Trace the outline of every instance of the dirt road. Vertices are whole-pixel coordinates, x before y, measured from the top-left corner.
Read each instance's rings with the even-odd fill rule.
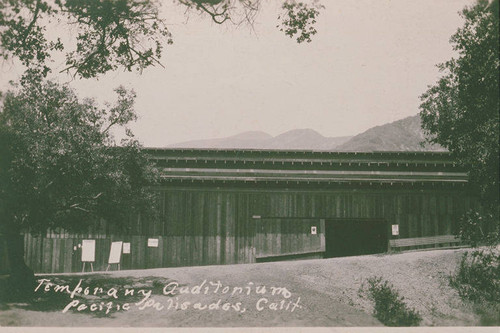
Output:
[[[122,326],[179,327],[303,326],[378,326],[382,325],[372,316],[372,304],[358,292],[364,281],[371,276],[381,276],[390,281],[405,299],[408,305],[418,310],[424,319],[421,325],[430,326],[466,326],[479,324],[477,316],[463,304],[454,291],[448,286],[447,277],[454,269],[463,250],[441,250],[388,255],[378,255],[316,260],[237,265],[172,268],[134,271],[123,271],[97,275],[39,276],[45,279],[38,289],[39,305],[7,304],[0,313],[0,326]],[[127,289],[135,291],[135,295],[124,295]],[[62,291],[67,284],[69,293]],[[76,292],[71,299],[71,293],[76,287]],[[84,295],[87,286],[89,295]]]

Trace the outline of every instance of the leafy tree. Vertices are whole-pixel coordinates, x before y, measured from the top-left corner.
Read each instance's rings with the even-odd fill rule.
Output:
[[[61,71],[79,78],[93,78],[120,68],[129,71],[141,71],[149,66],[160,65],[164,46],[173,43],[172,36],[160,14],[158,0],[0,0],[0,56],[5,59],[17,58],[26,68],[19,87],[3,96],[3,107],[0,112],[0,232],[7,239],[13,289],[28,290],[25,286],[33,282],[33,272],[24,264],[22,240],[17,237],[21,231],[43,232],[59,227],[76,232],[85,230],[101,218],[112,224],[126,228],[124,222],[132,213],[153,214],[151,195],[144,187],[156,182],[159,176],[127,129],[129,136],[119,148],[114,145],[110,132],[111,127],[124,126],[136,117],[133,108],[135,95],[122,88],[117,88],[118,100],[116,104],[100,108],[92,99],[79,100],[70,88],[45,80],[52,67],[54,53],[61,52],[65,57],[65,66]],[[189,9],[208,14],[215,23],[252,23],[262,0],[178,0],[179,4]],[[310,5],[290,0],[283,1],[282,29],[287,36],[296,37],[298,43],[309,42],[316,31],[313,26],[322,6],[315,2]],[[76,33],[76,39],[68,42],[61,36],[53,36],[55,23],[65,24]]]
[[[11,56],[16,57],[33,72],[46,76],[50,70],[49,61],[53,52],[65,52],[66,66],[60,71],[84,78],[91,78],[121,68],[130,71],[141,71],[150,66],[159,65],[165,43],[170,44],[174,41],[164,19],[160,17],[159,4],[158,0],[56,0],[52,2],[41,0],[0,0],[0,56],[7,58]],[[252,23],[261,6],[261,0],[178,0],[179,4],[208,15],[217,24],[228,22],[239,24],[243,22]],[[290,37],[295,37],[298,43],[311,41],[311,36],[318,32],[313,28],[322,5],[315,2],[309,5],[291,0],[285,0],[282,6],[284,12],[280,17],[282,21],[280,30]],[[74,27],[77,33],[75,46],[63,42],[60,37],[51,38],[47,32],[52,23],[64,21],[70,28]]]
[[[420,113],[423,129],[433,138],[429,141],[445,146],[468,171],[471,183],[477,187],[484,210],[483,214],[470,213],[463,219],[462,236],[468,238],[469,233],[476,241],[478,233],[487,237],[489,231],[493,233],[497,242],[499,238],[499,109],[499,0],[490,1],[480,0],[475,5],[465,8],[460,15],[466,20],[463,26],[449,39],[458,56],[438,66],[443,75],[435,85],[430,87],[421,97]]]
[[[117,230],[125,231],[131,215],[139,213],[154,218],[154,194],[146,189],[159,180],[159,173],[148,161],[137,142],[127,129],[128,136],[117,147],[110,132],[115,127],[124,127],[136,117],[133,107],[135,94],[120,87],[116,91],[118,97],[115,104],[100,107],[91,99],[79,100],[71,88],[48,81],[44,82],[36,78],[31,78],[30,83],[26,82],[20,88],[5,95],[2,109],[0,113],[1,156],[0,183],[0,209],[1,215],[0,234],[4,234],[7,239],[14,239],[22,231],[45,232],[49,229],[61,228],[76,232],[84,232],[103,219]],[[16,281],[25,276],[28,271],[22,260],[22,250],[10,247],[9,252],[13,272],[12,281]]]

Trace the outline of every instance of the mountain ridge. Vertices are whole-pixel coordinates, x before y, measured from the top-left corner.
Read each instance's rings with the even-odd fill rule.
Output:
[[[421,127],[421,120],[419,115],[404,118],[393,122],[378,126],[373,127],[353,137],[346,142],[336,147],[336,151],[351,151],[360,152],[383,151],[447,151],[439,145],[427,143],[425,134]]]
[[[361,133],[354,136],[326,137],[312,129],[293,129],[273,137],[272,135],[262,131],[248,131],[224,138],[193,140],[168,145],[167,148],[182,148],[231,149],[263,149],[296,150],[343,151],[369,152],[374,151],[447,151],[443,147],[426,143],[422,144],[425,140],[425,135],[421,127],[421,121],[419,115],[414,115],[389,123],[373,127]]]
[[[283,133],[274,137],[262,131],[250,131],[244,132],[231,136],[223,138],[207,139],[186,141],[169,145],[166,147],[173,148],[197,148],[230,149],[293,149],[316,150],[329,150],[340,144],[344,143],[351,138],[351,136],[335,137],[325,137],[316,131],[309,129],[294,129]]]

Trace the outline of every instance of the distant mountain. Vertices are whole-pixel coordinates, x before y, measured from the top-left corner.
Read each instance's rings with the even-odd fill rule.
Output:
[[[337,146],[335,150],[340,151],[358,151],[362,152],[371,151],[446,151],[446,149],[438,145],[431,145],[427,144],[423,147],[419,144],[425,140],[425,135],[421,128],[421,122],[420,117],[416,115],[383,125],[371,128],[364,132],[353,137],[346,142]]]
[[[351,136],[339,137],[326,137],[311,129],[295,129],[279,135],[265,142],[265,146],[261,148],[272,149],[293,149],[316,150],[333,150],[337,146],[345,142],[351,138]]]
[[[325,137],[311,129],[296,129],[284,133],[274,137],[264,132],[255,131],[249,132],[244,132],[230,137],[213,139],[188,141],[174,144],[167,146],[174,148],[194,148],[243,149],[286,149],[309,150],[333,150],[336,146],[345,142],[351,138],[350,136],[344,137]]]
[[[170,145],[167,147],[180,148],[209,148],[228,149],[232,148],[239,149],[260,148],[266,141],[272,139],[273,137],[265,132],[259,131],[248,131],[232,136],[224,138],[211,139],[201,140],[196,140],[178,143]]]
[[[420,117],[417,115],[383,125],[374,127],[356,136],[332,137],[326,137],[311,129],[297,129],[289,131],[274,137],[264,132],[258,131],[245,132],[232,136],[223,138],[189,141],[174,144],[167,146],[173,148],[201,148],[224,149],[265,149],[339,151],[358,151],[362,152],[371,151],[444,151],[445,149],[437,145],[427,145],[423,147],[419,144],[425,139],[421,126]]]

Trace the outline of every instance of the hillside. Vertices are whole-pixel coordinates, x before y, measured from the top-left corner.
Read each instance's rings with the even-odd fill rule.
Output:
[[[350,139],[352,137],[326,137],[311,129],[295,129],[297,130],[292,130],[279,135],[265,142],[265,144],[259,148],[272,149],[293,149],[316,150],[331,150]]]
[[[425,135],[421,128],[421,122],[420,117],[416,115],[383,125],[374,127],[364,132],[353,137],[346,142],[337,146],[335,150],[342,151],[359,151],[363,152],[370,151],[445,151],[443,147],[436,145],[432,145],[426,144],[421,147],[421,142],[425,141]]]
[[[202,140],[195,140],[173,144],[168,146],[172,148],[201,148],[228,149],[232,148],[237,149],[296,149],[301,150],[332,150],[338,145],[347,141],[350,137],[326,137],[311,129],[296,129],[284,133],[274,137],[264,132],[256,131],[244,132],[233,136],[222,138]]]
[[[248,131],[233,136],[222,138],[199,140],[195,140],[183,142],[178,143],[167,146],[173,148],[207,148],[220,149],[231,148],[240,149],[257,148],[264,144],[264,142],[273,138],[272,136],[264,132],[260,131]]]

